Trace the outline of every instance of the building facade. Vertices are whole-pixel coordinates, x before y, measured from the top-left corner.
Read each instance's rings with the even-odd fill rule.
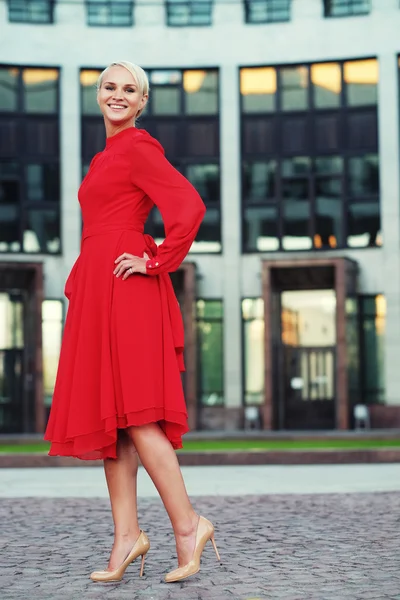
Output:
[[[82,222],[76,193],[93,155],[104,147],[104,127],[96,105],[95,84],[99,71],[114,60],[130,60],[143,66],[149,74],[151,93],[147,110],[138,123],[161,141],[171,162],[193,182],[207,204],[207,214],[191,253],[173,280],[184,315],[187,337],[185,386],[192,429],[239,429],[248,425],[269,429],[351,429],[354,404],[368,404],[373,427],[400,426],[400,372],[397,355],[400,326],[399,44],[400,8],[397,0],[238,0],[227,3],[218,0],[158,1],[87,0],[80,3],[46,0],[7,0],[0,7],[0,432],[43,431],[50,404],[67,302],[63,296],[64,282],[79,252]],[[164,232],[158,212],[152,211],[147,231],[160,241]]]

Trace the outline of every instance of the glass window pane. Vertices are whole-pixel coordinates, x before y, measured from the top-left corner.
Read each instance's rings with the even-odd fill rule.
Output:
[[[341,174],[343,171],[343,158],[336,156],[329,156],[323,157],[316,158],[314,162],[315,170],[317,174],[325,175],[332,174]]]
[[[177,70],[170,70],[166,69],[164,70],[157,70],[151,71],[149,78],[152,86],[155,85],[167,85],[180,84],[182,80],[182,75],[181,71]]]
[[[82,70],[80,73],[81,93],[82,103],[82,115],[100,115],[100,110],[97,101],[96,84],[101,71],[99,70]]]
[[[10,68],[0,67],[0,111],[16,111],[18,106],[18,89],[19,69],[15,68]]]
[[[271,161],[248,163],[243,163],[243,169],[242,173],[243,178],[242,182],[243,196],[245,202],[261,202],[275,197],[276,161]]]
[[[308,67],[304,66],[299,66],[297,67],[285,67],[280,69],[282,98],[282,110],[287,111],[293,111],[304,110],[308,108]]]
[[[348,231],[347,245],[350,247],[372,247],[382,245],[382,239],[380,217],[379,203],[375,202],[367,203],[355,203],[349,206],[348,211],[348,221],[347,225]]]
[[[220,199],[220,182],[219,165],[213,164],[201,164],[199,165],[188,165],[186,172],[186,176],[199,193],[203,200],[208,205],[211,203],[219,203]]]
[[[264,302],[263,298],[246,298],[242,300],[242,315],[244,320],[259,319],[264,319]]]
[[[346,89],[347,104],[351,106],[376,105],[378,100],[378,89],[379,69],[378,62],[375,58],[370,60],[346,62],[344,65],[344,78]]]
[[[199,394],[202,403],[210,406],[222,404],[224,400],[223,395],[223,324],[222,319],[220,320],[201,318],[197,323],[199,364],[198,375]],[[198,314],[207,314],[208,311],[204,305],[211,301],[215,308],[216,303],[221,305],[218,312],[222,313],[222,301],[198,300],[197,305]]]
[[[337,17],[358,15],[365,14],[369,14],[371,6],[370,4],[370,0],[325,0],[325,12],[326,16],[332,16]]]
[[[0,162],[0,204],[15,204],[19,203],[20,197],[20,181],[18,164],[15,162],[7,162]]]
[[[183,73],[183,86],[185,94],[185,113],[192,115],[214,115],[218,114],[218,71],[188,70]]]
[[[61,346],[62,328],[62,302],[58,300],[45,300],[42,304],[42,328],[43,350],[43,373],[44,387],[45,405],[50,406],[54,389]]]
[[[240,72],[240,87],[242,98],[243,111],[246,113],[271,112],[275,110],[276,104],[277,78],[276,69],[271,67],[263,67],[261,68],[243,68]]]
[[[20,252],[21,250],[19,227],[19,212],[17,206],[8,204],[0,205],[0,252]]]
[[[180,90],[178,87],[166,86],[154,86],[151,90],[151,112],[155,115],[179,115],[181,111],[180,102]]]
[[[197,310],[197,315],[199,319],[216,319],[221,320],[223,317],[223,305],[221,300],[209,300],[199,299],[196,304]]]
[[[341,102],[340,93],[341,95],[341,68],[339,64],[335,63],[328,63],[324,64],[315,64],[311,66],[311,80],[313,88],[314,102],[314,106],[317,108],[335,108],[340,106]]]
[[[217,253],[221,252],[222,245],[221,242],[221,222],[220,209],[216,208],[208,207],[204,218],[196,238],[191,247],[190,252],[197,253]]]
[[[58,71],[55,69],[40,69],[31,68],[23,70],[24,101],[24,107],[27,112],[44,113],[53,113],[57,112]]]
[[[21,296],[17,295],[0,292],[0,349],[2,350],[14,348],[23,348],[24,344],[24,313],[23,302]]]
[[[26,167],[26,188],[28,201],[59,201],[60,192],[59,187],[59,169],[58,164],[31,164]]]
[[[262,317],[245,321],[244,326],[244,366],[245,400],[245,404],[263,404],[264,400],[264,387],[265,383],[264,374],[265,370],[264,357],[265,346],[264,339],[264,319]]]
[[[366,155],[361,157],[354,157],[349,159],[348,167],[349,169],[349,194],[355,197],[373,195],[379,194],[379,157],[376,155]]]
[[[289,177],[308,174],[310,172],[311,164],[311,159],[308,157],[295,157],[290,159],[286,159],[282,161],[282,177]]]
[[[316,198],[315,217],[315,229],[316,233],[314,237],[314,246],[318,248],[332,248],[341,247],[343,243],[342,234],[343,229],[342,214],[341,192],[340,187],[338,190],[328,191],[323,194],[321,190]]]
[[[312,241],[309,230],[310,228],[310,205],[308,199],[298,197],[284,200],[283,209],[283,230],[282,245],[284,250],[308,250],[312,248]],[[295,190],[296,193],[302,190]]]
[[[35,209],[27,211],[27,224],[24,233],[23,241],[24,251],[29,252],[56,253],[60,252],[60,227],[58,211],[50,210],[42,210]]]
[[[278,214],[276,205],[262,206],[245,208],[244,214],[243,235],[244,249],[247,251],[275,251],[279,250],[278,224]]]
[[[308,179],[302,178],[296,179],[287,179],[283,180],[282,184],[283,192],[283,197],[289,199],[304,200],[308,200],[309,196],[309,183]]]

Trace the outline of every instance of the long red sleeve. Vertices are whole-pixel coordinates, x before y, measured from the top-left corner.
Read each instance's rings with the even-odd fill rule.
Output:
[[[196,236],[206,210],[203,201],[191,183],[171,165],[164,155],[164,151],[161,145],[152,137],[143,136],[135,140],[132,155],[132,174],[131,179],[134,185],[143,190],[159,209],[163,220],[166,236],[164,241],[160,245],[156,256],[146,262],[147,275],[157,275],[164,272],[171,272],[176,270],[185,258]]]

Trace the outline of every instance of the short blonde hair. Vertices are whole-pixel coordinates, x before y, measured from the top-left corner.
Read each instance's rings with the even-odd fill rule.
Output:
[[[135,64],[128,61],[118,61],[110,64],[105,68],[99,76],[96,85],[97,92],[100,89],[104,76],[108,69],[114,66],[119,66],[124,68],[128,70],[133,76],[137,84],[142,95],[149,95],[149,81],[147,75],[143,69],[139,66]],[[143,111],[145,107],[144,107],[137,112],[136,118],[140,116]]]

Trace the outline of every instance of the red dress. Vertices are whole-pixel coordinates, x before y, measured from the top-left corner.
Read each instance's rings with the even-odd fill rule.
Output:
[[[78,193],[84,224],[80,254],[65,284],[65,293],[69,302],[52,405],[44,439],[52,441],[49,455],[73,456],[82,459],[116,458],[117,428],[158,422],[174,448],[182,448],[181,436],[188,431],[187,414],[180,374],[183,369],[183,324],[179,306],[168,273],[177,269],[189,251],[205,212],[205,207],[196,190],[166,159],[161,145],[146,132],[132,127],[107,138],[105,150],[94,157]],[[147,275],[133,274],[124,281],[113,274],[115,259],[124,252],[142,257],[145,250],[151,258],[146,264]],[[145,222],[154,204],[159,208],[164,222],[166,239],[158,248],[151,237],[143,233]]]

